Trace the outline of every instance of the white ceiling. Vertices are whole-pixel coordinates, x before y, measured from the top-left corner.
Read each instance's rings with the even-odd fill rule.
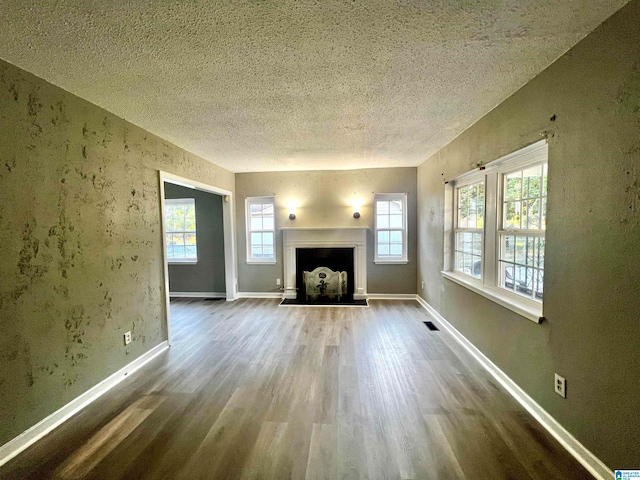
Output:
[[[270,1],[264,0],[219,2],[188,0],[64,0],[52,1],[2,0],[0,7],[0,57],[231,171],[342,169],[372,167],[417,166],[536,75],[629,0],[366,0]]]

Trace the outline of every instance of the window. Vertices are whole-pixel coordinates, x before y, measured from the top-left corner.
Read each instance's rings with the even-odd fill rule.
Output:
[[[456,188],[456,209],[457,213],[455,239],[455,270],[468,274],[478,279],[482,278],[482,255],[484,216],[484,180],[472,184]]]
[[[541,141],[488,164],[481,170],[467,173],[452,181],[447,189],[446,210],[450,212],[445,229],[445,276],[535,321],[541,317],[544,286],[544,267],[548,165],[548,147],[545,141]]]
[[[544,163],[502,174],[501,217],[501,227],[498,233],[499,237],[499,286],[518,294],[542,302],[543,292],[546,216],[547,164]]]
[[[197,263],[196,215],[194,198],[185,198],[181,199],[165,199],[165,215],[167,258],[170,263]]]
[[[246,218],[247,240],[247,263],[265,263],[272,264],[276,262],[275,251],[275,214],[274,197],[254,197],[246,199]]]
[[[407,237],[406,194],[375,194],[375,263],[407,263]]]

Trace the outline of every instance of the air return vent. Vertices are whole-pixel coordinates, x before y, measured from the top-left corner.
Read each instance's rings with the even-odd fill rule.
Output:
[[[433,322],[429,321],[425,321],[427,322],[423,322],[428,329],[432,331],[439,331],[439,330],[436,325]]]

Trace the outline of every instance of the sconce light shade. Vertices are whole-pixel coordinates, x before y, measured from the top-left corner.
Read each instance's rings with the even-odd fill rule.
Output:
[[[353,218],[358,219],[360,218],[361,202],[359,199],[354,199],[352,203],[353,211]]]
[[[287,205],[287,206],[289,213],[289,219],[291,220],[295,220],[296,218],[295,212],[297,205],[295,202],[289,202]]]

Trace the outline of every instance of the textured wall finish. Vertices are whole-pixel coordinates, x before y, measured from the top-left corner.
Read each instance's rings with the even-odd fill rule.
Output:
[[[369,293],[415,293],[416,259],[416,168],[395,168],[391,169],[368,169],[352,171],[282,172],[236,174],[236,194],[239,292],[257,292],[280,291],[276,284],[276,278],[283,278],[282,227],[369,227],[367,234],[367,280]],[[400,265],[373,264],[374,241],[373,192],[378,193],[407,193],[408,217],[408,264]],[[246,260],[245,197],[275,195],[276,207],[276,247],[277,263],[273,265],[247,265]],[[354,220],[352,203],[355,198],[362,202],[361,217]],[[297,204],[295,221],[289,220],[287,206],[291,202]]]
[[[235,189],[233,174],[182,150],[101,109],[0,60],[0,243],[2,250],[0,272],[0,445],[6,442],[167,338],[165,330],[158,169],[231,190]],[[131,330],[134,343],[123,346],[123,333]]]
[[[418,168],[419,216],[419,253],[418,292],[436,309],[610,468],[636,468],[640,463],[640,388],[640,357],[638,353],[640,334],[640,77],[640,1],[634,0],[532,81]],[[444,179],[451,178],[540,139],[540,132],[549,132],[549,186],[545,268],[544,316],[548,319],[539,326],[442,277]],[[553,393],[554,372],[567,378],[567,399]],[[425,290],[420,289],[420,280],[425,279]]]
[[[300,1],[190,2],[177,0],[121,2],[66,0],[56,1],[4,0],[0,8],[2,31],[0,57],[232,171],[302,170],[416,166],[542,70],[624,4],[628,0],[479,0],[456,2],[413,0]]]
[[[165,183],[165,198],[194,198],[196,209],[196,231],[198,260],[196,264],[169,264],[169,285],[170,292],[214,292],[221,293],[226,291],[225,278],[225,266],[223,220],[222,196],[177,185]]]

